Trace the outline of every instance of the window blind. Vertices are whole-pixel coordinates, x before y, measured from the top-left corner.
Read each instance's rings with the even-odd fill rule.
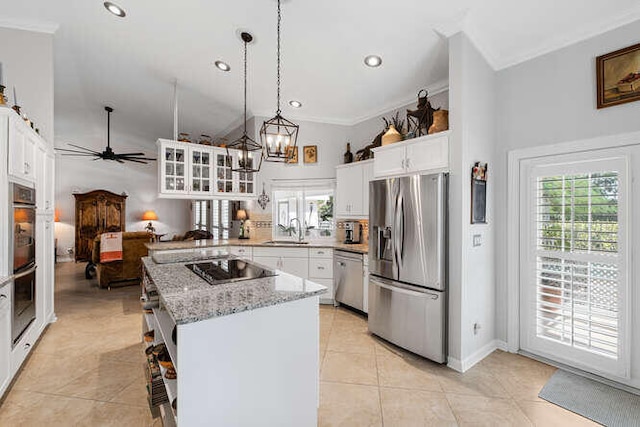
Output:
[[[619,179],[617,172],[604,172],[540,177],[536,178],[536,313],[537,336],[612,358],[619,356],[619,252],[618,195]]]

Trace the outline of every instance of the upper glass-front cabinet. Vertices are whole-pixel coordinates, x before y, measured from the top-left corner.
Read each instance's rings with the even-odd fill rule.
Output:
[[[232,168],[237,167],[240,151],[233,150],[228,156],[225,148],[213,147],[167,140],[158,140],[159,176],[159,197],[190,198],[187,196],[210,197],[221,196],[228,200],[230,197],[243,198],[255,197],[255,174],[233,172]]]

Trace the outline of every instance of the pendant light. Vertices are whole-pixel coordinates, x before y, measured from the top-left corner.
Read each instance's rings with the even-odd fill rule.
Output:
[[[275,162],[283,162],[287,163],[294,155],[296,148],[299,126],[283,117],[281,114],[281,96],[280,92],[281,82],[281,0],[278,0],[277,19],[277,108],[275,117],[263,123],[260,133],[260,137],[262,144],[265,148],[266,156],[266,161]]]
[[[244,173],[253,173],[259,171],[263,160],[263,147],[247,135],[247,45],[252,42],[253,36],[246,32],[242,32],[241,37],[244,43],[244,131],[241,137],[227,145],[227,156],[230,156],[230,149],[235,149],[239,150],[238,161],[237,166],[232,167],[232,171]]]

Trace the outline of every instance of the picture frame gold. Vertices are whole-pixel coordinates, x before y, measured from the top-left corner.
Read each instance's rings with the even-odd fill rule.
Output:
[[[597,91],[597,108],[599,109],[640,100],[640,43],[597,57],[596,61]]]
[[[317,163],[317,156],[318,152],[317,149],[317,145],[312,145],[308,146],[304,146],[303,148],[304,158],[304,163]]]
[[[286,164],[298,164],[299,161],[298,156],[298,151],[299,151],[297,146],[293,146],[293,147],[290,146],[286,148],[287,150],[287,157]],[[293,154],[289,153],[293,152]]]

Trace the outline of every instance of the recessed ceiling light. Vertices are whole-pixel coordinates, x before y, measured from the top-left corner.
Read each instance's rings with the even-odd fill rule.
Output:
[[[230,71],[231,67],[226,63],[222,61],[215,61],[215,66],[219,69],[226,72]]]
[[[364,61],[367,66],[372,67],[379,67],[382,63],[382,59],[380,56],[376,55],[370,55],[365,57]]]
[[[115,4],[111,2],[107,1],[108,2],[104,2],[104,7],[110,12],[115,15],[119,17],[125,17],[126,15],[125,11],[122,8]]]
[[[300,108],[302,107],[302,103],[300,101],[292,100],[290,102],[289,100],[289,105],[294,108]]]

